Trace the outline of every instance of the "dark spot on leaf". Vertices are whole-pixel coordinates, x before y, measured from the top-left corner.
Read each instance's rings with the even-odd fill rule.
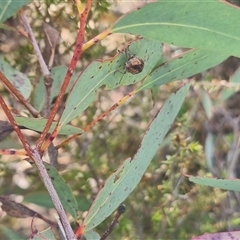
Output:
[[[54,181],[56,179],[53,177],[51,177],[51,180]]]
[[[91,79],[95,77],[93,76],[91,76]]]
[[[99,66],[99,69],[103,68],[101,67],[103,66]]]
[[[71,202],[71,200],[69,199],[66,201]]]
[[[126,191],[127,191],[128,187],[127,187],[123,190]]]
[[[48,168],[45,169],[48,171],[50,171],[50,169]]]
[[[74,107],[73,110],[76,110],[76,107]]]

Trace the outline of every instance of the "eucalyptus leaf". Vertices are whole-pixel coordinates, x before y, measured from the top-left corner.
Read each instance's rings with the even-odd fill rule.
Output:
[[[112,32],[125,33],[130,33],[136,35],[140,35],[146,38],[187,48],[197,48],[207,50],[214,50],[219,53],[224,53],[229,56],[231,55],[240,57],[240,47],[239,43],[240,39],[240,28],[236,28],[236,24],[240,22],[240,9],[223,1],[202,1],[190,0],[188,1],[159,1],[147,4],[136,11],[134,11],[120,19],[112,28]]]
[[[22,95],[25,99],[28,99],[30,96],[32,90],[32,86],[30,81],[26,75],[11,67],[11,65],[4,60],[3,57],[0,56],[0,70],[14,86]]]
[[[47,119],[43,119],[43,118],[40,119],[34,118],[18,117],[14,117],[15,121],[19,124],[18,125],[26,127],[26,128],[40,132],[42,132],[47,122]],[[61,135],[68,135],[77,134],[84,133],[82,132],[84,131],[79,128],[69,125],[64,125],[61,129],[59,133]],[[54,129],[57,123],[55,122],[53,122],[49,132],[52,132]]]
[[[178,113],[187,94],[190,85],[188,84],[181,88],[175,93],[173,93],[160,110],[150,125],[142,141],[138,150],[133,159],[129,158],[107,179],[103,187],[98,194],[88,213],[88,214],[84,221],[85,231],[89,231],[95,227],[109,216],[129,195],[135,188],[140,181],[143,175],[157,151]]]
[[[2,23],[7,19],[12,16],[15,15],[18,10],[19,10],[24,6],[31,2],[31,0],[6,0],[8,1],[4,0],[6,1],[1,1],[0,8],[0,23]]]

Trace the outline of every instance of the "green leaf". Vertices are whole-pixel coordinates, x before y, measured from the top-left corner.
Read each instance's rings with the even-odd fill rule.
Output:
[[[229,81],[230,85],[232,82],[235,86],[235,88],[229,88],[227,87],[222,89],[222,90],[218,99],[222,101],[226,100],[234,94],[235,94],[238,89],[239,92],[240,86],[240,69],[238,68],[234,74],[230,77]]]
[[[69,94],[64,111],[61,118],[60,123],[64,125],[73,119],[85,110],[96,98],[96,91],[105,84],[106,89],[112,89],[117,87],[121,85],[127,85],[141,81],[147,74],[151,72],[154,67],[161,61],[162,53],[162,45],[158,42],[145,39],[141,39],[141,40],[134,42],[130,45],[130,51],[137,55],[137,57],[142,58],[145,63],[143,71],[139,74],[133,75],[130,73],[123,73],[125,69],[125,64],[127,60],[126,55],[121,53],[116,57],[110,60],[101,62],[102,61],[95,61],[87,67],[78,80],[74,86]]]
[[[91,205],[90,201],[88,199],[78,196],[76,196],[77,206],[78,204],[78,210],[84,212],[84,211],[88,211]]]
[[[54,208],[54,206],[50,197],[48,193],[46,192],[32,192],[28,194],[24,197],[24,202],[34,203],[34,204],[47,208]]]
[[[58,95],[63,81],[66,74],[68,68],[65,66],[58,66],[51,69],[51,76],[53,80],[51,91],[51,101]],[[34,94],[33,103],[34,107],[39,111],[41,111],[43,107],[45,102],[45,98],[42,97],[45,96],[45,90],[44,79],[42,76],[39,81],[39,82],[34,90]],[[73,83],[76,79],[78,74],[76,72],[72,77],[68,86],[66,93],[70,90],[73,84]]]
[[[54,208],[54,206],[50,197],[48,193],[46,192],[31,192],[24,197],[24,202],[34,203],[34,204],[47,208]],[[91,206],[90,201],[85,198],[81,198],[83,197],[76,196],[77,206],[78,204],[78,210],[84,212],[82,211],[87,211],[90,207]]]
[[[97,233],[91,230],[89,231],[88,231],[84,233],[84,237],[88,240],[94,240],[92,239],[96,240],[100,239],[100,235]]]
[[[203,107],[205,111],[206,117],[207,115],[208,120],[212,117],[213,113],[213,106],[212,101],[210,97],[208,92],[204,90],[202,90],[201,96],[201,100]]]
[[[31,2],[31,0],[1,0],[0,9],[0,23],[2,23],[7,19],[17,13],[17,11],[23,7],[24,6]]]
[[[228,57],[226,54],[216,54],[216,52],[201,50],[203,49],[193,49],[178,56],[172,60],[163,64],[158,67],[148,76],[146,78],[142,85],[140,86],[139,91],[144,89],[156,87],[174,81],[190,77],[198,73],[206,70],[217,65],[223,61]]]
[[[166,135],[179,111],[188,92],[189,84],[187,84],[171,95],[171,96],[161,109],[149,127],[144,137],[138,150],[133,159],[128,159],[108,178],[103,187],[98,194],[84,221],[85,231],[88,231],[94,228],[112,213],[128,196],[134,189],[140,181],[143,175]]]
[[[47,228],[49,229],[46,229],[42,231],[38,232],[31,237],[31,239],[36,240],[54,240],[56,239],[53,233],[51,228]]]
[[[238,179],[221,179],[206,177],[198,177],[187,175],[186,175],[189,179],[190,181],[201,185],[213,187],[227,190],[234,191],[240,191],[240,180]]]
[[[15,232],[11,229],[10,229],[2,224],[1,223],[0,229],[3,234],[4,234],[4,239],[2,235],[2,239],[9,240],[14,240],[16,239],[21,240],[25,240],[26,238],[26,236],[24,236],[16,232]]]
[[[64,180],[60,175],[56,169],[49,164],[48,164],[44,162],[44,164],[48,172],[49,176],[50,176],[55,189],[57,192],[63,206],[66,211],[71,214],[74,219],[78,218],[77,217],[78,208],[76,200],[71,190]]]
[[[215,174],[217,174],[214,164],[214,152],[215,148],[214,141],[214,137],[212,133],[208,133],[205,141],[205,153],[207,166],[210,171]]]
[[[14,117],[14,118],[18,125],[26,127],[26,128],[40,132],[42,132],[46,124],[47,120],[48,119],[40,119],[21,117]],[[70,125],[64,125],[61,129],[59,134],[62,135],[66,135],[79,134],[83,132],[81,129]],[[54,129],[56,125],[56,122],[53,122],[49,132],[52,132]]]
[[[15,87],[24,97],[26,99],[28,99],[30,96],[32,90],[32,86],[30,81],[26,75],[18,71],[13,68],[0,56],[0,70],[8,79]]]
[[[160,1],[147,4],[136,11],[134,11],[120,19],[112,28],[112,32],[125,33],[129,33],[142,36],[146,38],[157,40],[161,42],[167,43],[183,47],[192,48],[198,48],[208,50],[213,50],[226,54],[240,57],[240,28],[236,28],[236,24],[240,23],[240,13],[239,9],[222,1],[201,1],[192,0],[188,1]]]

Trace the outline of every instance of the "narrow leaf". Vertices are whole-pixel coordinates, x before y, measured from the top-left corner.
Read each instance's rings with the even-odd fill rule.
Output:
[[[227,190],[234,191],[240,191],[240,179],[221,179],[206,177],[197,177],[189,175],[185,175],[189,178],[190,181],[201,185],[213,187]]]
[[[37,231],[34,235],[33,233],[32,236],[28,239],[35,240],[54,240],[56,239],[53,233],[51,228],[49,228],[42,231],[38,232]]]
[[[47,192],[32,192],[30,193],[25,196],[24,197],[24,202],[34,203],[34,204],[47,208],[53,208],[54,206],[52,202],[51,198]]]
[[[143,90],[143,89],[156,87],[170,82],[190,77],[196,74],[204,71],[219,64],[229,56],[225,54],[219,54],[213,51],[208,51],[200,49],[192,49],[178,56],[172,60],[163,64],[158,67],[148,76],[146,78],[139,90]]]
[[[158,149],[171,126],[184,100],[189,88],[189,83],[183,87],[179,89],[176,93],[172,94],[168,101],[164,105],[151,124],[145,135],[139,148],[133,159],[128,159],[109,177],[100,191],[91,207],[85,220],[84,219],[85,231],[88,231],[94,228],[113,212],[128,196],[132,192],[139,182]]]
[[[205,150],[206,160],[207,166],[208,168],[211,172],[216,174],[216,171],[214,165],[214,152],[215,148],[214,141],[214,137],[212,133],[208,133],[205,141]]]
[[[61,202],[66,211],[71,214],[74,219],[78,218],[77,217],[78,208],[76,200],[71,190],[64,180],[60,175],[56,169],[49,164],[48,164],[44,162],[44,164],[48,172],[49,176],[50,176],[55,189],[57,192]]]
[[[40,132],[42,132],[46,124],[47,120],[48,119],[38,119],[22,117],[14,117],[16,122],[18,123],[18,125],[26,127],[26,128]],[[61,129],[59,134],[64,135],[69,135],[82,133],[83,131],[79,128],[69,125],[64,125]],[[56,126],[56,122],[53,122],[49,132],[53,131],[54,127]]]
[[[91,230],[85,233],[84,234],[84,238],[85,236],[86,240],[93,240],[93,239],[95,240],[99,240],[100,239],[100,235],[94,231]]]
[[[28,99],[30,96],[32,90],[32,86],[30,81],[26,75],[18,71],[13,68],[0,56],[0,70],[8,79],[15,87],[24,97],[26,99]],[[3,3],[2,5],[4,5]]]
[[[26,5],[32,1],[30,0],[9,0],[5,1],[1,1],[0,8],[0,23],[2,23],[7,19],[17,13],[17,11],[25,5]]]
[[[240,57],[240,47],[239,43],[240,39],[240,29],[235,27],[235,23],[240,22],[240,9],[230,5],[223,1],[203,1],[201,2],[194,0],[188,1],[158,1],[153,3],[147,4],[141,8],[128,14],[119,20],[113,27],[112,32],[129,33],[171,44],[183,47],[194,48],[198,48],[218,51],[218,52]]]
[[[56,66],[58,67],[53,67],[51,70],[51,76],[53,80],[51,91],[51,102],[59,93],[63,80],[68,68],[65,66]],[[33,102],[34,107],[39,111],[41,111],[43,107],[45,102],[45,98],[42,96],[45,96],[45,90],[44,79],[42,75],[34,91],[34,95]],[[74,73],[71,79],[66,92],[70,92],[69,91],[73,84],[74,80],[76,80],[77,77],[77,73]]]
[[[162,45],[158,42],[145,39],[140,40],[132,43],[129,48],[131,52],[132,52],[142,59],[145,63],[143,71],[141,73],[133,75],[130,73],[124,73],[125,69],[125,64],[127,60],[126,55],[121,53],[116,57],[104,62],[99,61],[95,61],[88,66],[82,74],[74,86],[69,94],[63,114],[60,123],[65,124],[72,120],[86,109],[96,98],[96,91],[101,87],[105,85],[107,89],[113,89],[121,85],[126,85],[135,83],[141,81],[147,74],[151,72],[154,67],[161,61],[162,53]]]

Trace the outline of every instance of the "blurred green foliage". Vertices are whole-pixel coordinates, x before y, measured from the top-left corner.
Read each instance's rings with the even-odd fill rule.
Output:
[[[152,162],[139,185],[125,202],[126,210],[120,221],[118,226],[111,235],[110,239],[189,239],[193,236],[200,235],[206,232],[215,232],[227,230],[230,224],[233,229],[239,225],[239,213],[229,216],[226,212],[226,199],[227,193],[218,189],[214,189],[193,184],[184,177],[181,173],[208,175],[203,147],[204,139],[202,135],[204,122],[206,118],[204,111],[201,106],[199,93],[197,97],[193,94],[189,96],[167,138]],[[60,164],[59,168],[63,176],[75,195],[79,205],[79,219],[81,219],[92,202],[103,182],[125,159],[134,155],[139,145],[140,141],[157,109],[176,88],[176,84],[169,84],[167,88],[161,87],[153,106],[152,97],[149,91],[140,92],[132,101],[118,109],[95,126],[90,133],[87,133],[64,147],[59,154]],[[78,15],[72,4],[60,0],[46,1],[40,4],[36,2],[31,3],[31,24],[39,41],[43,41],[44,37],[41,27],[43,22],[47,20],[55,27],[60,29],[64,27],[75,35],[77,31]],[[7,195],[13,194],[27,197],[36,192],[35,201],[42,199],[47,202],[39,205],[46,207],[40,210],[45,214],[51,216],[50,204],[46,199],[46,193],[43,185],[36,176],[36,172],[31,169],[23,170],[21,175],[28,183],[26,188],[18,186],[16,179],[19,159],[9,161],[3,157],[1,164],[0,195]],[[37,62],[31,44],[25,41],[19,45],[9,53],[3,53],[6,59],[16,68],[28,74],[35,84],[40,76]],[[102,111],[103,105],[111,106],[112,101],[104,90],[99,96],[99,101],[85,111],[83,115],[76,119],[74,124],[80,127],[84,126],[97,116],[96,111]],[[93,1],[93,5],[88,19],[97,23],[108,10],[111,2],[104,0],[99,1]],[[2,225],[28,236],[30,232],[28,220],[25,225],[18,224],[24,220],[18,220],[8,217],[4,217],[0,220]],[[89,61],[104,56],[105,48],[98,44],[83,54],[79,68],[83,68]],[[67,56],[72,54],[74,45],[69,45],[65,42],[61,42],[59,48],[63,48],[62,52],[57,55],[58,63]],[[100,33],[99,26],[88,24],[86,31],[86,41]],[[103,233],[113,218],[109,217],[96,230],[99,234]],[[62,5],[54,14],[49,11],[52,5]],[[8,230],[0,228],[0,236],[5,235]],[[28,136],[32,141],[36,140],[36,136]],[[69,12],[64,11],[65,8],[69,8]],[[42,49],[44,53],[44,43]]]

